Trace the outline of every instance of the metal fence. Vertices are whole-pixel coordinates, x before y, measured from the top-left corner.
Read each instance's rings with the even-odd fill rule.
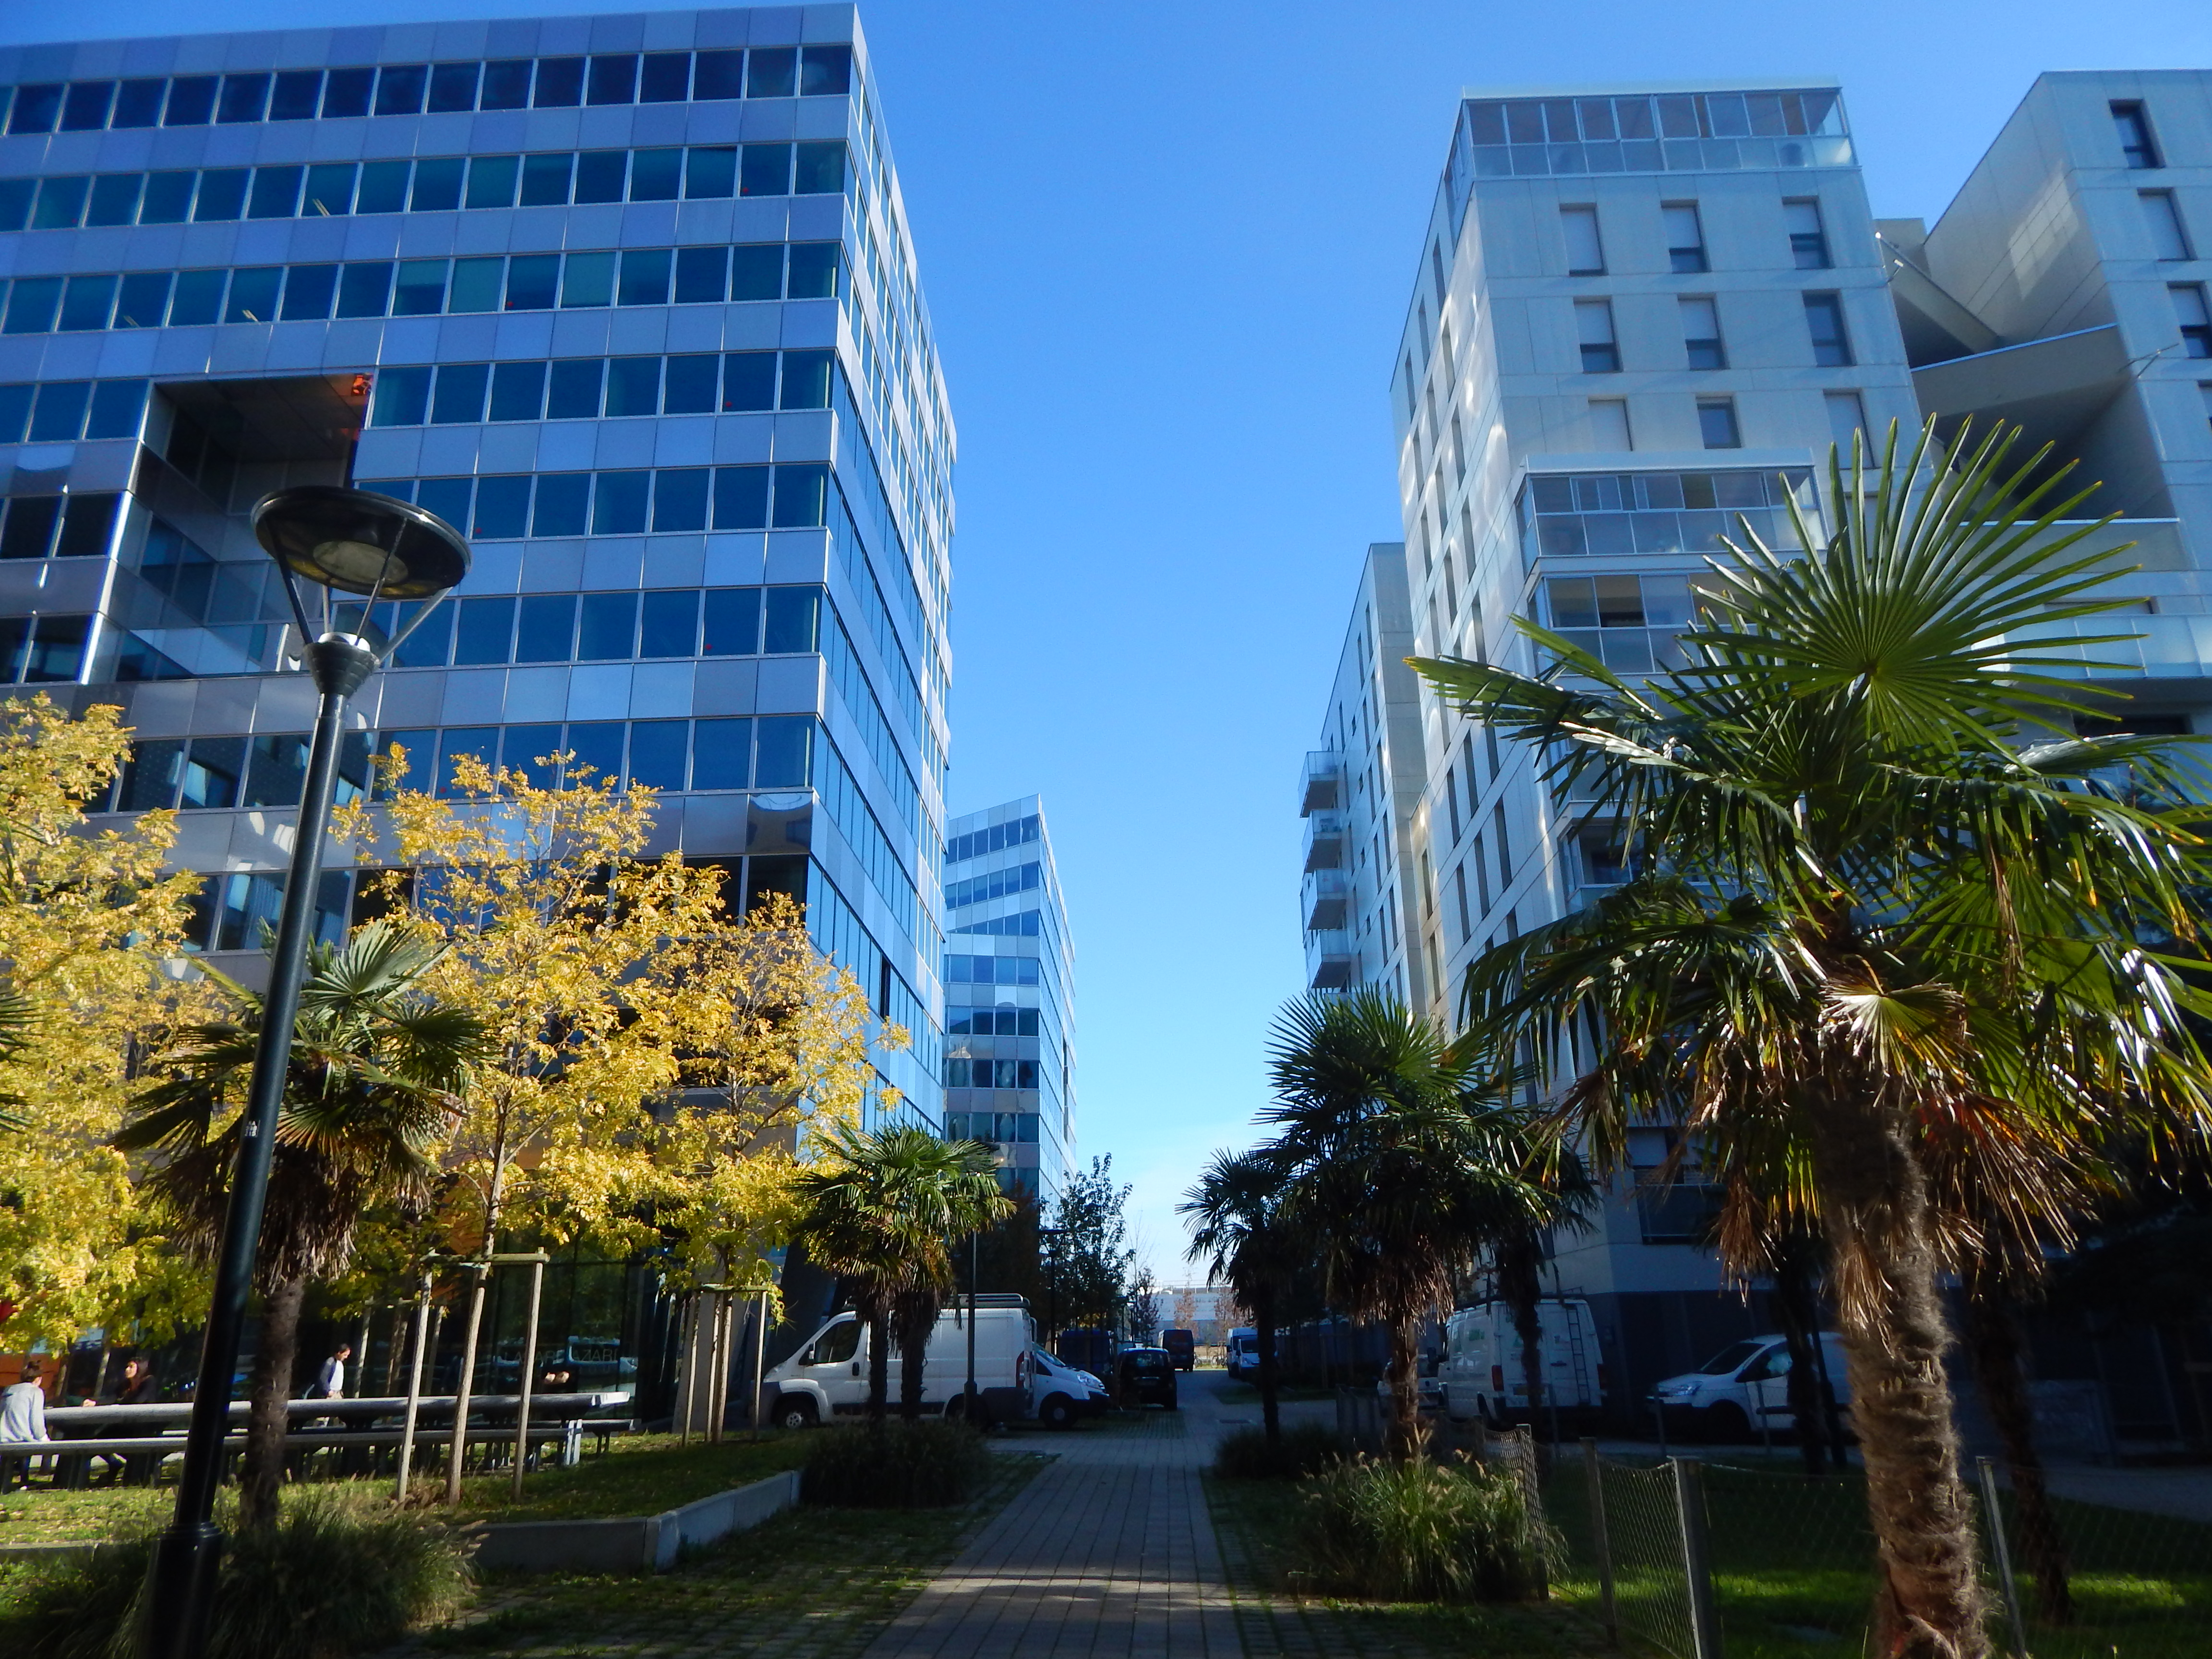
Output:
[[[1862,1478],[1853,1470],[1813,1481],[1778,1464],[1603,1457],[1585,1440],[1579,1455],[1565,1449],[1541,1480],[1543,1507],[1565,1549],[1559,1589],[1600,1620],[1617,1647],[1683,1659],[1720,1659],[1723,1654],[1839,1658],[1872,1651],[1869,1623],[1875,1559]],[[1991,1649],[2018,1659],[2173,1659],[2212,1650],[2212,1524],[2079,1500],[2053,1500],[2069,1593],[2039,1582],[2032,1565],[2051,1555],[2023,1549],[2017,1503],[1984,1462],[1976,1482]],[[1516,1453],[1534,1468],[1534,1448]]]

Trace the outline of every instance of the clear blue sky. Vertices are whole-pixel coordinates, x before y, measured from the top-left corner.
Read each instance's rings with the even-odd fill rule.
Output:
[[[1935,216],[2039,70],[2063,68],[2212,67],[2212,6],[2201,0],[2145,0],[2115,9],[2036,0],[1801,5],[1553,0],[1547,3],[957,3],[878,0],[862,6],[959,428],[951,805],[963,811],[1041,791],[1054,836],[1077,945],[1080,1147],[1136,1182],[1139,1230],[1164,1280],[1181,1273],[1174,1200],[1212,1148],[1252,1139],[1268,1023],[1300,982],[1295,769],[1315,735],[1364,545],[1399,536],[1386,392],[1392,349],[1461,85],[1824,72],[1841,76],[1877,214]],[[0,7],[0,40],[149,33],[544,12],[543,0],[76,0],[68,7]]]

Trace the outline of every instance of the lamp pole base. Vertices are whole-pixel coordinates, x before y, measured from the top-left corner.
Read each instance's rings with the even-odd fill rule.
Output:
[[[210,1521],[176,1523],[156,1537],[140,1607],[135,1650],[141,1659],[197,1659],[205,1650],[224,1542],[223,1534]]]

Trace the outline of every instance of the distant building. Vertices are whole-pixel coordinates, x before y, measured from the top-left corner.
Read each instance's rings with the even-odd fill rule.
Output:
[[[1001,1183],[1048,1203],[1057,1196],[1076,1159],[1072,951],[1064,902],[1040,800],[1034,795],[949,821],[944,872],[947,1016],[944,1080],[947,1134],[995,1143],[1001,1152]]]

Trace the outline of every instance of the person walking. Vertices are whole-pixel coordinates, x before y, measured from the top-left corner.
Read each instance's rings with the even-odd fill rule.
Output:
[[[44,1368],[42,1359],[33,1356],[25,1362],[19,1381],[0,1392],[0,1443],[45,1443],[52,1440],[46,1422],[46,1394],[40,1380]],[[27,1456],[19,1460],[22,1485],[29,1486],[32,1460]],[[0,1492],[11,1486],[18,1472],[13,1459],[5,1480],[0,1482]]]
[[[316,1380],[306,1397],[313,1400],[334,1400],[345,1398],[346,1367],[353,1352],[349,1343],[341,1342],[319,1370]]]

